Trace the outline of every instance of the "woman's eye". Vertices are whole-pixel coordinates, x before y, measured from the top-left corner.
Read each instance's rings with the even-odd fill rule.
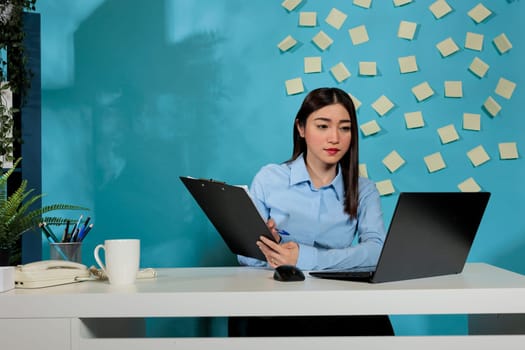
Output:
[[[324,124],[321,124],[316,126],[318,127],[316,128],[321,129],[326,129],[328,126]]]
[[[351,127],[349,126],[343,126],[345,127],[341,127],[340,129],[345,132],[349,132],[351,131]]]

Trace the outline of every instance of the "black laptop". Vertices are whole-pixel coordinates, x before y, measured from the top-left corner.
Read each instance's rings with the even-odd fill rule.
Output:
[[[265,261],[266,259],[256,244],[261,234],[274,241],[274,239],[264,220],[260,215],[246,189],[242,187],[233,185],[229,185],[223,182],[206,179],[198,179],[190,177],[180,177],[181,180],[223,239],[229,248],[233,253]]]
[[[408,193],[400,193],[383,248],[376,267],[345,270],[333,270],[311,271],[310,275],[321,278],[378,283],[461,273],[478,229],[490,196],[490,192],[444,192]]]

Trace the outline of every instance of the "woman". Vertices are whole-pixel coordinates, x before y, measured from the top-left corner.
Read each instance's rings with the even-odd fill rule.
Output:
[[[276,267],[282,265],[295,265],[301,269],[314,270],[333,268],[337,269],[376,265],[385,237],[385,232],[379,194],[373,182],[358,175],[358,138],[356,114],[352,100],[346,92],[337,88],[321,88],[312,91],[307,95],[296,116],[293,131],[293,153],[291,159],[282,164],[271,164],[264,167],[255,176],[250,189],[251,195],[260,213],[267,219],[267,223],[278,243],[262,237],[257,243],[267,261],[239,256],[239,262],[244,265]],[[270,335],[392,335],[393,331],[387,316],[378,316],[360,317],[306,317],[230,318],[230,334],[259,336]]]

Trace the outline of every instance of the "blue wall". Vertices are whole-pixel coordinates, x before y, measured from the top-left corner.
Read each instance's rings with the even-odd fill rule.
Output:
[[[92,249],[106,238],[139,237],[142,241],[142,266],[163,267],[233,265],[235,259],[180,183],[178,175],[212,178],[245,185],[264,163],[285,161],[290,155],[293,117],[306,93],[319,86],[339,86],[362,101],[358,116],[360,123],[376,120],[383,131],[368,137],[360,135],[361,162],[367,164],[369,177],[376,181],[391,179],[397,193],[382,197],[387,224],[400,191],[458,191],[457,185],[472,176],[483,190],[494,193],[468,260],[487,262],[525,274],[525,262],[519,253],[525,248],[524,187],[521,183],[525,167],[522,156],[513,160],[499,160],[498,143],[517,142],[518,152],[523,153],[523,132],[525,124],[521,111],[524,47],[523,1],[484,1],[493,14],[479,25],[466,15],[480,0],[447,0],[454,11],[437,20],[427,8],[433,2],[417,0],[397,8],[392,1],[373,1],[370,10],[356,6],[350,1],[303,0],[298,8],[288,13],[281,5],[282,1],[204,0],[160,0],[147,2],[135,0],[75,1],[45,0],[37,5],[42,17],[42,170],[45,201],[74,203],[90,207],[95,228],[85,242],[83,258],[86,264],[93,264]],[[464,318],[394,318],[397,333],[440,333],[443,327],[461,334],[466,329]],[[422,157],[440,151],[448,168],[429,174]],[[394,149],[406,160],[406,164],[392,174],[380,161]],[[465,153],[481,144],[492,159],[479,167],[474,167]],[[416,54],[419,72],[400,75],[397,58]],[[442,145],[436,129],[453,123],[460,136],[458,141]],[[422,129],[406,129],[403,113],[422,111],[426,124]],[[499,96],[493,91],[501,77],[518,84],[510,100]],[[304,56],[323,56],[322,73],[303,74]],[[418,103],[410,89],[426,80],[436,93],[430,98]],[[347,29],[365,24],[370,41],[353,46]],[[383,94],[396,105],[387,115],[380,117],[370,105]],[[462,80],[463,98],[444,98],[445,80]],[[462,130],[462,113],[481,114],[481,131]],[[338,31],[324,20],[333,6],[349,16]],[[464,47],[466,31],[484,35],[483,51],[473,51]],[[397,31],[401,20],[418,23],[414,40],[397,38]],[[461,50],[444,58],[434,45],[451,36]],[[291,96],[286,95],[284,81],[301,76],[306,92]],[[367,78],[358,74],[359,61],[377,61],[379,75]],[[310,41],[321,29],[335,41],[324,53]],[[329,68],[342,61],[353,76],[338,84]],[[317,11],[317,27],[299,27],[298,20],[300,11]],[[482,79],[467,69],[476,56],[491,66]],[[501,55],[491,41],[504,32],[514,47]],[[503,107],[496,117],[490,116],[482,105],[490,95]],[[281,52],[276,45],[289,34],[299,43],[288,52]],[[44,256],[48,247],[43,243]]]

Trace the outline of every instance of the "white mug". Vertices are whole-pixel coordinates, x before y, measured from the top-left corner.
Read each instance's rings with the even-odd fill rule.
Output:
[[[110,284],[119,285],[126,285],[133,284],[136,278],[139,269],[140,253],[140,240],[136,239],[113,239],[111,240],[105,240],[103,244],[98,244],[94,250],[94,257],[97,263],[109,279]],[[105,253],[105,266],[102,262],[99,256],[100,249],[104,249]]]

